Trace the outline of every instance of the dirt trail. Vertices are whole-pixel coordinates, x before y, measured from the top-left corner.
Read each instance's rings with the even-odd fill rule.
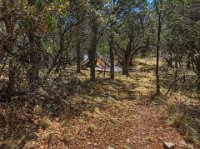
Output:
[[[77,117],[72,117],[68,119],[62,120],[62,117],[56,117],[52,118],[48,128],[44,129],[39,127],[39,121],[42,120],[40,107],[36,107],[35,114],[28,119],[25,113],[21,114],[17,114],[25,117],[23,118],[24,122],[22,123],[16,124],[15,129],[16,136],[18,136],[19,147],[25,149],[50,149],[48,144],[52,143],[55,147],[51,149],[163,149],[163,142],[170,142],[176,144],[183,140],[177,130],[168,125],[160,120],[160,116],[161,110],[157,108],[161,106],[155,105],[143,104],[137,100],[109,101],[106,100],[101,103],[108,107],[95,107],[93,111],[85,111]],[[49,143],[50,138],[56,138],[56,139]],[[18,121],[20,118],[18,116]]]
[[[170,142],[177,143],[182,140],[182,139],[178,132],[173,128],[165,124],[159,120],[159,110],[154,106],[144,105],[140,105],[133,101],[123,101],[122,105],[118,108],[112,108],[104,112],[104,116],[95,119],[91,119],[88,123],[91,123],[96,126],[96,131],[89,133],[86,129],[81,131],[75,139],[73,143],[68,146],[71,149],[95,149],[93,148],[100,149],[114,148],[119,149],[163,149],[163,142]]]

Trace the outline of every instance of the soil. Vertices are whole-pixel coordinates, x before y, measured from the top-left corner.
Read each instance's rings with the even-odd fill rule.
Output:
[[[78,116],[67,116],[66,118],[50,116],[50,124],[45,128],[41,127],[40,121],[44,115],[48,114],[43,111],[40,106],[31,107],[30,103],[26,102],[19,109],[15,108],[18,114],[12,117],[15,117],[12,132],[7,130],[7,136],[6,135],[6,129],[2,130],[5,134],[4,138],[9,138],[9,134],[14,134],[10,137],[16,138],[18,148],[31,149],[81,149],[164,149],[164,142],[169,142],[178,145],[183,139],[176,129],[163,122],[161,118],[162,110],[157,105],[151,104],[144,104],[136,100],[124,100],[119,102],[111,101],[103,101],[102,104],[110,106],[95,107],[93,111],[86,111],[85,113]],[[8,141],[2,140],[1,144],[2,148],[6,148],[6,142],[8,145]],[[3,103],[0,108],[2,115],[5,110],[9,111],[8,109],[4,109]],[[3,116],[1,116],[2,127],[3,125]],[[19,101],[18,103],[15,107],[20,107]],[[8,128],[12,126],[7,126]],[[6,121],[5,117],[4,121]]]

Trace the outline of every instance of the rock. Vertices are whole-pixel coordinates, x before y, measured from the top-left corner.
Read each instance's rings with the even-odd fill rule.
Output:
[[[34,132],[30,132],[27,137],[29,140],[36,139],[38,137],[36,133]]]
[[[171,149],[175,147],[175,144],[170,142],[164,142],[164,147],[167,149]]]

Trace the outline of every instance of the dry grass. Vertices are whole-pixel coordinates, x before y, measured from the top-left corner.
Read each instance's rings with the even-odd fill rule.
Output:
[[[7,139],[5,149],[18,149],[18,144],[19,144],[18,140],[12,138],[8,140]]]
[[[46,116],[44,116],[40,121],[40,126],[44,129],[45,129],[53,125],[52,121]]]
[[[94,124],[90,124],[92,125],[89,125],[88,129],[89,131],[94,133],[95,132],[97,131],[97,126],[94,125]]]

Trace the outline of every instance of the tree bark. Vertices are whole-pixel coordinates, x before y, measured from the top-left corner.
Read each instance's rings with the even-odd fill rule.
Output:
[[[129,66],[131,61],[133,57],[131,54],[125,54],[124,60],[123,61],[122,74],[128,76],[129,76]]]
[[[6,92],[8,92],[6,93],[11,95],[14,91],[15,82],[15,78],[16,72],[15,71],[16,67],[15,67],[13,59],[11,58],[9,61],[9,78],[7,90]]]
[[[30,49],[30,60],[32,65],[31,66],[31,67],[28,72],[29,74],[29,80],[30,90],[34,92],[38,87],[39,81],[39,69],[40,69],[39,65],[40,61],[39,63],[38,50],[38,48],[37,48],[39,43],[36,43],[36,39],[35,36],[30,33],[29,35]]]
[[[90,79],[91,81],[95,81],[96,77],[95,73],[96,61],[96,57],[95,59],[96,55],[96,49],[93,49],[89,50],[89,54],[88,52],[89,56],[90,70]]]
[[[13,37],[13,31],[15,26],[15,22],[12,21],[9,12],[8,4],[7,0],[3,0],[2,3],[2,11],[3,17],[2,15],[2,20],[5,24],[7,36],[5,36],[6,40],[5,41],[7,42],[3,43],[3,47],[4,51],[8,52],[12,50],[13,48],[13,43],[12,45]],[[15,77],[16,73],[15,71],[16,67],[15,66],[13,57],[10,57],[9,64],[9,75],[8,86],[6,90],[6,91],[8,94],[8,95],[13,92],[14,92],[15,81]]]
[[[128,76],[129,75],[129,71],[128,73],[129,69],[129,65],[127,61],[124,61],[123,63],[122,74]]]
[[[158,16],[158,27],[157,32],[158,30],[157,35],[157,39],[156,54],[156,95],[160,95],[160,83],[159,68],[160,54],[160,42],[161,36],[160,38],[161,32],[161,15],[159,11]]]
[[[200,92],[200,57],[198,57],[196,61],[196,71],[198,78],[197,85],[196,89],[199,94]]]
[[[76,50],[77,56],[77,73],[81,73],[81,46],[80,41],[78,41],[76,49],[77,51]]]
[[[92,22],[92,27],[91,25],[92,33],[92,37],[90,45],[91,43],[91,47],[89,51],[89,55],[90,67],[90,79],[91,81],[95,81],[96,77],[95,71],[96,63],[96,50],[98,41],[97,37],[98,31],[97,19],[96,16],[91,20]]]
[[[110,77],[113,81],[114,79],[114,57],[113,44],[113,34],[112,36],[111,34],[109,43],[110,49],[110,65],[111,63],[110,70]]]

